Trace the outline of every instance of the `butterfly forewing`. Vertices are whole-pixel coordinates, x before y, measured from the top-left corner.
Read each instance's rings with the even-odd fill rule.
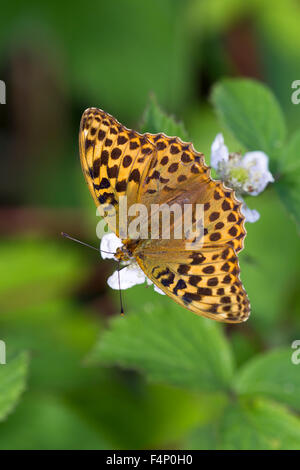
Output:
[[[120,196],[127,196],[127,202],[128,206],[138,202],[138,197],[142,184],[145,179],[155,155],[156,150],[154,146],[145,136],[126,128],[119,123],[114,118],[103,111],[96,108],[89,108],[82,116],[79,139],[81,163],[87,183],[97,206],[101,205],[104,211],[110,207],[115,209],[118,218]],[[117,224],[117,236],[122,228]],[[109,215],[106,219],[110,225]],[[115,228],[114,224],[109,228]]]

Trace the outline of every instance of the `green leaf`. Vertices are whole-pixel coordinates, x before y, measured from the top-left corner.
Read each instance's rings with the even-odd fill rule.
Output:
[[[150,380],[205,391],[216,391],[228,388],[233,368],[231,354],[229,346],[222,333],[220,326],[210,320],[200,318],[178,306],[167,298],[162,298],[148,303],[145,299],[145,292],[141,301],[136,298],[135,312],[113,320],[110,329],[104,333],[89,357],[89,361],[107,364],[115,364],[127,368],[137,369],[145,373]],[[153,298],[159,295],[152,293]]]
[[[271,160],[273,170],[277,168],[275,160],[283,146],[285,140],[286,132],[284,118],[278,103],[276,99],[272,93],[266,86],[252,80],[240,79],[225,79],[219,83],[213,88],[212,95],[212,101],[220,118],[225,126],[231,131],[235,138],[249,150],[260,150],[266,152]]]
[[[293,135],[288,141],[283,153],[281,161],[280,169],[283,174],[288,174],[300,170],[300,160],[299,156],[300,140],[300,129],[293,134]]]
[[[26,349],[32,352],[30,367],[30,381],[31,387],[49,391],[64,392],[84,385],[88,387],[95,380],[95,375],[91,369],[83,366],[82,359],[96,341],[100,325],[91,315],[87,315],[85,310],[78,308],[74,303],[63,300],[55,300],[39,305],[35,305],[11,314],[4,324],[2,320],[2,333],[10,350],[20,351]]]
[[[287,344],[286,339],[299,337],[295,330],[295,325],[289,320],[289,315],[296,315],[299,319],[299,308],[296,301],[299,290],[297,284],[300,260],[300,247],[299,240],[294,226],[283,206],[279,202],[274,188],[269,189],[257,197],[253,197],[251,207],[257,209],[261,215],[260,221],[253,224],[246,224],[247,230],[246,249],[240,255],[242,279],[250,299],[252,308],[252,314],[249,320],[242,329],[249,337],[253,346],[256,342],[259,351],[261,351],[263,339],[263,347],[271,348],[280,345]],[[247,332],[247,325],[256,330],[257,336],[251,335]],[[282,328],[283,317],[287,319],[283,321],[288,328]],[[274,260],[276,260],[276,266],[281,268],[274,269]]]
[[[282,157],[282,160],[279,171],[280,171],[279,179],[275,187],[279,195],[287,210],[295,220],[299,227],[300,225],[300,160],[299,156],[300,142],[300,131],[297,131],[292,137],[286,148]]]
[[[206,406],[208,401],[203,395],[174,387],[158,384],[145,383],[143,377],[132,372],[126,374],[118,369],[106,369],[93,368],[94,372],[99,371],[102,377],[100,383],[92,386],[82,388],[68,397],[69,402],[72,409],[77,409],[80,414],[96,428],[100,428],[110,440],[113,449],[137,449],[169,447],[178,441],[198,424],[199,420],[208,419],[212,414],[211,408]]]
[[[185,440],[182,448],[185,450],[216,450],[218,445],[218,426],[214,423],[210,423],[200,427],[194,430],[189,434]]]
[[[177,136],[184,140],[188,139],[187,133],[185,129],[183,124],[175,121],[174,117],[169,116],[160,109],[154,96],[151,96],[149,103],[144,113],[141,126],[140,127],[141,132],[147,132],[155,134],[162,132],[169,136]]]
[[[112,448],[110,443],[105,440],[103,433],[93,425],[88,422],[78,413],[65,403],[62,398],[53,396],[48,391],[48,395],[32,394],[28,394],[18,409],[5,423],[1,424],[1,432],[0,449],[22,449],[47,450],[60,449],[67,450],[72,449],[76,450],[81,449],[108,449]]]
[[[239,367],[246,362],[257,353],[260,352],[260,347],[259,343],[256,338],[249,338],[247,330],[243,331],[233,330],[230,337],[230,342],[236,362],[236,366]]]
[[[215,450],[218,445],[218,433],[219,423],[229,402],[229,396],[224,394],[217,393],[219,394],[209,392],[209,394],[199,394],[200,401],[202,409],[206,411],[198,418],[198,426],[189,433],[186,436],[183,442],[183,449],[200,450],[209,450],[207,449]]]
[[[240,395],[247,395],[251,396],[256,395],[267,397],[280,401],[284,404],[289,405],[300,410],[300,365],[292,364],[292,360],[293,349],[282,349],[263,354],[256,357],[244,365],[238,373],[234,381],[235,389]]]
[[[28,369],[29,358],[27,352],[22,352],[15,358],[7,361],[7,363],[0,365],[0,421],[4,420],[8,414],[12,412],[19,400],[25,388],[26,380]]]
[[[232,404],[227,410],[224,415],[220,430],[220,435],[222,438],[221,447],[225,449],[242,450],[277,450],[300,449],[300,420],[291,414],[283,407],[274,403],[262,400],[258,400],[250,403],[244,402]]]

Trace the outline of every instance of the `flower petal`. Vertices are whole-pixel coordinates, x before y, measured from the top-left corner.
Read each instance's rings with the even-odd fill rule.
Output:
[[[253,223],[257,221],[260,217],[260,216],[259,212],[254,209],[252,210],[244,203],[242,206],[241,210],[242,212],[245,217],[245,221],[248,222]]]
[[[132,265],[125,267],[119,271],[120,277],[120,287],[123,291],[123,289],[127,289],[134,286],[134,285],[143,284],[145,281],[146,276],[140,268]],[[116,271],[108,278],[107,282],[110,288],[118,290],[119,288],[118,271]]]
[[[100,252],[103,259],[116,259],[114,255],[116,253],[117,249],[118,248],[122,247],[123,244],[121,239],[120,239],[113,233],[108,233],[103,236],[100,243]]]
[[[146,282],[148,286],[153,285],[153,283],[146,275]]]
[[[162,295],[166,295],[163,291],[154,284],[154,291]]]
[[[269,159],[267,155],[263,152],[261,151],[253,151],[249,152],[246,152],[243,158],[242,159],[242,164],[245,168],[249,169],[254,166],[259,170],[262,172],[268,171],[268,165]]]
[[[241,162],[242,166],[247,169],[249,173],[249,177],[243,187],[244,191],[254,196],[257,195],[263,191],[269,182],[274,182],[274,179],[268,168],[269,157],[262,151],[254,151],[252,152],[247,152],[244,156]]]
[[[159,288],[146,276],[146,281],[148,286],[153,285],[154,289],[154,291],[162,295],[165,295],[165,293]]]
[[[242,205],[241,210],[242,213],[245,217],[245,221],[248,222],[253,223],[257,221],[260,217],[260,216],[259,212],[254,209],[250,209],[246,204],[245,201]]]
[[[245,202],[243,198],[240,194],[236,193],[235,194],[236,198],[241,202],[242,202],[241,211],[242,213],[245,217],[245,222],[248,222],[253,223],[257,221],[260,217],[260,216],[259,212],[254,209],[250,209]]]
[[[228,162],[229,152],[227,147],[224,143],[224,138],[223,136],[220,132],[215,138],[212,144],[211,149],[211,158],[210,163],[212,167],[216,170],[218,169],[218,166],[221,161]]]

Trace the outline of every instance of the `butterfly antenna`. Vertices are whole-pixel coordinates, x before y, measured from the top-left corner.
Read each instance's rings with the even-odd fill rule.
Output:
[[[119,265],[118,263],[118,277],[119,289],[120,305],[121,309],[121,313],[120,313],[122,317],[124,315],[124,311],[123,306],[121,290],[120,275],[120,270],[121,268],[120,261],[118,261]]]
[[[61,235],[65,238],[67,238],[73,241],[90,248],[99,252],[99,251],[105,253],[112,254],[114,255],[115,253],[110,252],[102,250],[103,249],[100,250],[97,248],[93,246],[79,240],[63,232],[61,232]],[[120,268],[121,270],[120,260],[118,260],[118,275],[119,293],[120,301],[121,313],[120,313],[123,317],[124,313],[124,309],[123,306],[121,290],[120,275]]]
[[[62,236],[80,244],[90,248],[99,252],[99,251],[104,253],[113,254],[113,255],[116,253],[105,251],[103,250],[95,247],[79,240],[75,238],[74,238],[67,234],[63,232],[61,232],[61,234]]]

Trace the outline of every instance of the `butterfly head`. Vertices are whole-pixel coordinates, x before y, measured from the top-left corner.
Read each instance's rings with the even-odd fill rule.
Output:
[[[139,240],[125,239],[127,240],[123,240],[123,245],[116,250],[115,257],[118,261],[130,261],[134,260],[135,256],[135,254],[134,253],[137,247],[140,242]]]

